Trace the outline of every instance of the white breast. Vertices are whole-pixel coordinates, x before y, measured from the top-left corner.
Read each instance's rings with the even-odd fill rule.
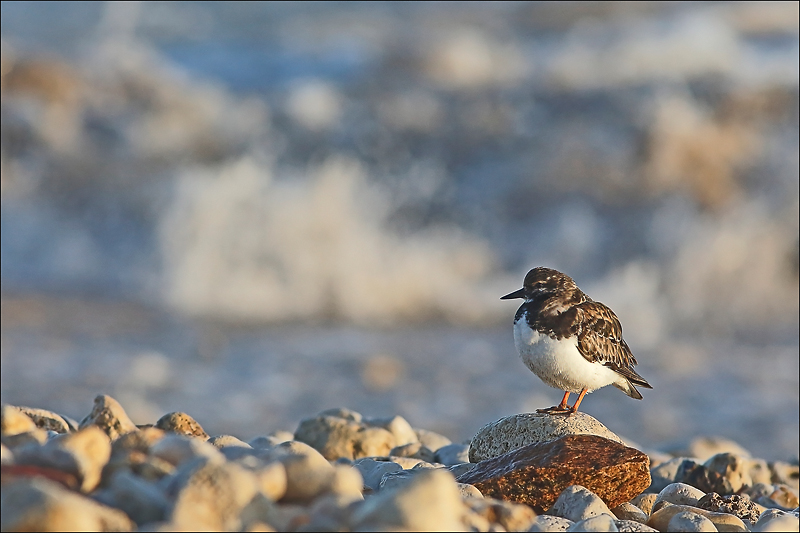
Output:
[[[587,361],[577,349],[577,338],[573,337],[557,340],[530,328],[523,316],[514,324],[514,338],[520,357],[527,367],[549,386],[574,393],[580,393],[585,387],[590,392],[622,379],[617,373],[600,364]]]

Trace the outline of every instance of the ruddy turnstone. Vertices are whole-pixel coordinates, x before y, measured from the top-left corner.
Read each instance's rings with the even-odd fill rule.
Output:
[[[651,389],[651,385],[633,369],[638,362],[622,337],[622,326],[613,311],[602,303],[594,301],[579,289],[570,277],[554,269],[538,267],[529,271],[524,279],[523,288],[500,298],[525,300],[516,313],[514,321],[514,339],[520,357],[527,367],[548,385],[566,391],[559,405],[536,411],[542,413],[569,414],[576,412],[585,394],[612,384],[634,399],[643,399],[635,385]],[[573,406],[568,406],[569,393],[580,394]]]

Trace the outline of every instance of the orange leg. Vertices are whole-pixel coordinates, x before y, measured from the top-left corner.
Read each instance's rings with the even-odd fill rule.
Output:
[[[574,405],[570,408],[569,407],[570,412],[577,412],[578,408],[584,397],[587,394],[588,390],[584,388],[580,394]],[[566,396],[565,399],[566,401]]]
[[[568,400],[570,393],[566,390],[564,396],[562,399],[559,405],[558,406],[559,409],[564,409],[568,407]]]
[[[565,391],[564,396],[559,404],[559,405],[544,409],[537,409],[537,413],[558,414],[569,414],[574,411],[568,405],[568,399],[571,392]]]

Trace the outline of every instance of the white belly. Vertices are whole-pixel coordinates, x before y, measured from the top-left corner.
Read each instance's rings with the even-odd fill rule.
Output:
[[[573,393],[580,393],[585,387],[590,392],[613,383],[621,379],[617,373],[600,364],[587,361],[577,349],[577,338],[556,340],[546,335],[539,333],[528,326],[523,316],[514,326],[514,338],[520,357],[529,369],[547,384],[555,388]]]

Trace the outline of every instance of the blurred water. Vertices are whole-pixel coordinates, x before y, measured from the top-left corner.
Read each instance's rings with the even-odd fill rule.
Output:
[[[542,264],[568,272],[591,296],[613,307],[654,391],[636,403],[612,390],[592,394],[585,409],[628,438],[653,447],[711,432],[732,437],[765,458],[798,456],[798,142],[798,8],[788,3],[646,4],[552,3],[450,4],[41,3],[2,3],[2,203],[0,241],[2,292],[2,401],[49,407],[80,417],[96,392],[114,393],[141,423],[178,408],[196,415],[212,432],[257,433],[293,428],[299,418],[339,404],[374,415],[403,414],[416,426],[437,429],[460,441],[493,417],[552,404],[558,395],[522,369],[509,331],[514,309],[497,297],[518,287],[527,269]]]

